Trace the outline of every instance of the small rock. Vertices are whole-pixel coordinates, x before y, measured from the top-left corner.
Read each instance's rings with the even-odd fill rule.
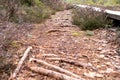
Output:
[[[99,55],[99,58],[104,58],[106,56],[104,55]]]
[[[108,42],[103,40],[102,42],[103,44],[107,44]]]
[[[103,50],[99,53],[103,54],[107,52],[109,52],[109,50]]]
[[[100,47],[96,50],[101,51],[103,49]]]
[[[105,60],[108,60],[110,58],[104,57]]]
[[[120,71],[120,66],[115,66],[116,69]]]
[[[90,40],[88,38],[84,37],[83,40],[85,41]]]
[[[101,74],[96,74],[96,78],[97,77],[101,78],[99,77],[105,77]]]
[[[100,46],[104,47],[108,44],[103,44]]]
[[[105,64],[107,65],[111,65],[111,62],[106,62]]]
[[[85,76],[93,78],[96,77],[103,77],[103,75],[101,74],[99,74],[95,72],[91,72],[87,73],[84,73]]]
[[[101,67],[105,67],[107,65],[101,65]]]
[[[27,33],[27,37],[32,38],[33,36],[34,35],[28,34]]]
[[[110,73],[115,71],[114,70],[110,68],[106,68],[108,69],[104,72],[106,73]]]
[[[95,67],[99,68],[102,66],[98,65]]]
[[[55,61],[56,64],[60,63],[58,62],[60,61]]]

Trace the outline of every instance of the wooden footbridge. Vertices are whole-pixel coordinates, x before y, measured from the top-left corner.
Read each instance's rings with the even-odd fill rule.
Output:
[[[116,11],[112,10],[104,9],[96,7],[94,7],[86,5],[80,5],[74,4],[72,5],[76,8],[89,8],[95,10],[93,11],[101,12],[105,11],[104,12],[108,17],[113,19],[118,20],[120,21],[120,11]]]

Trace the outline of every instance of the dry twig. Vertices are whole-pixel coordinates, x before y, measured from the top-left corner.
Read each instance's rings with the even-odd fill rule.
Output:
[[[41,56],[48,57],[57,57],[59,55],[51,54],[44,54]]]
[[[28,54],[32,48],[33,47],[29,46],[24,53],[23,57],[21,59],[18,64],[16,69],[14,71],[10,78],[10,79],[14,79],[20,70],[20,69],[28,55]]]

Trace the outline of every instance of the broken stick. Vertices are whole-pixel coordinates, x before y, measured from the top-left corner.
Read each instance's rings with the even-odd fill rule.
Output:
[[[54,71],[46,69],[39,67],[30,67],[31,70],[35,72],[40,73],[44,75],[46,75],[50,77],[53,77],[57,79],[64,80],[82,80],[84,79],[79,79],[71,77],[61,73]]]
[[[42,60],[38,60],[38,59],[31,58],[30,61],[35,61],[41,64],[48,66],[48,67],[56,70],[63,73],[68,74],[66,75],[72,76],[81,80],[83,79],[78,75],[74,74],[74,73],[64,69],[54,65],[48,63]]]
[[[10,79],[14,79],[18,73],[20,69],[28,55],[28,54],[32,48],[33,47],[29,46],[24,53],[23,57],[21,59],[18,64],[16,69],[14,71],[11,77],[10,78]]]
[[[58,57],[58,55],[52,54],[44,54],[41,56],[46,57]]]

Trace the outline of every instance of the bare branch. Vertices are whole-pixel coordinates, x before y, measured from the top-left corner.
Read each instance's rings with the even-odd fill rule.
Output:
[[[82,80],[84,79],[79,79],[68,76],[64,74],[59,73],[54,71],[45,69],[40,67],[30,67],[31,70],[35,72],[40,73],[44,75],[45,75],[56,78],[56,79],[65,80]]]
[[[10,79],[14,79],[20,70],[20,69],[28,55],[28,54],[32,48],[33,47],[29,46],[24,53],[23,57],[21,59],[18,64],[16,69],[14,71],[11,77],[10,78]]]

